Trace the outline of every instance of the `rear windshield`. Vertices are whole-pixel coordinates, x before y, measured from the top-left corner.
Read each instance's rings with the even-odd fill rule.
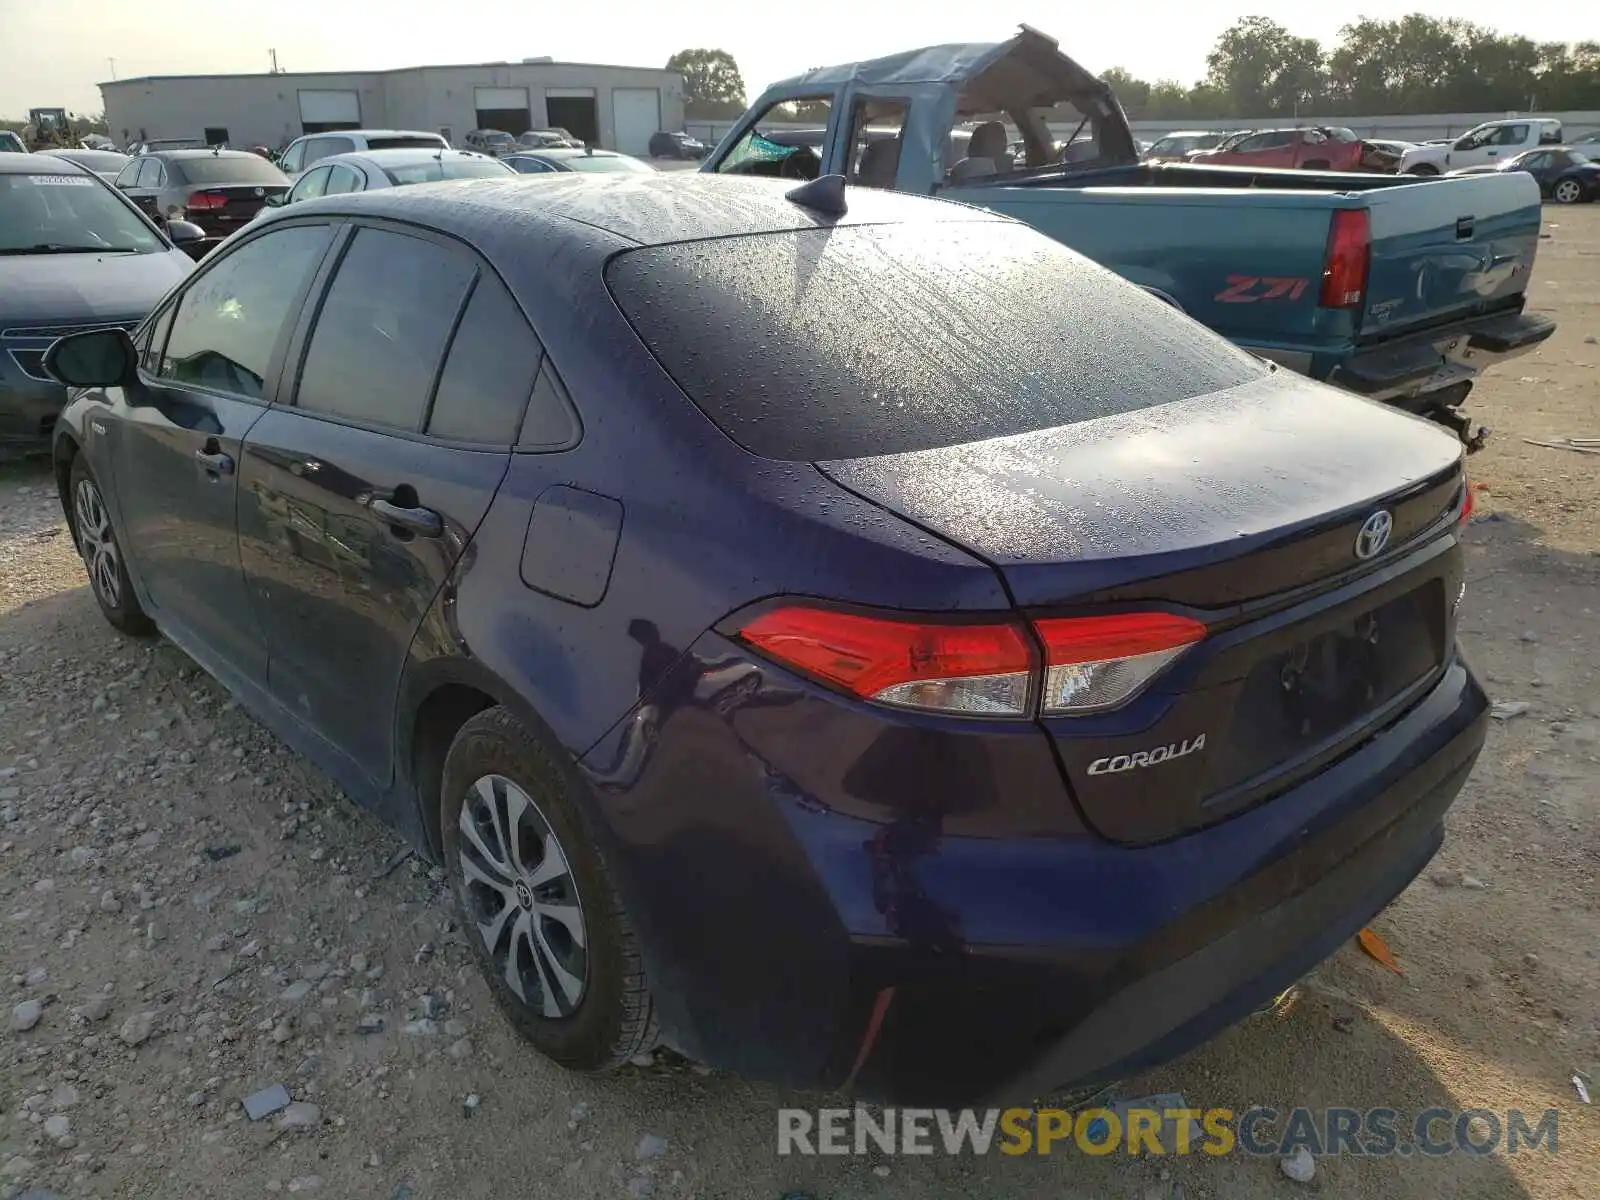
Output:
[[[198,184],[287,184],[287,178],[273,163],[255,154],[245,154],[235,157],[213,156],[169,161],[186,182]]]
[[[628,156],[572,155],[559,160],[572,171],[595,173],[631,172],[653,172],[654,168],[648,164]]]
[[[516,173],[507,165],[498,159],[456,159],[444,161],[430,159],[422,162],[384,168],[384,172],[392,184],[399,186],[444,180],[512,175]]]
[[[809,461],[909,452],[1025,433],[1208,394],[1256,378],[1265,367],[1162,302],[1029,228],[1006,221],[822,228],[634,249],[613,259],[606,276],[615,299],[657,359],[708,417],[749,452],[768,458]]]
[[[446,147],[443,137],[427,135],[371,136],[366,137],[367,148],[372,150],[387,149],[427,148]]]

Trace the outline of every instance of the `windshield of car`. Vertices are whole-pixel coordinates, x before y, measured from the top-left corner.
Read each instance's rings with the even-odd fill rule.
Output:
[[[1197,149],[1210,149],[1215,147],[1222,138],[1219,134],[1204,135],[1166,136],[1159,139],[1146,152],[1152,155],[1180,156]]]
[[[192,184],[287,184],[287,177],[272,163],[255,154],[242,154],[237,156],[208,156],[171,160],[183,178]]]
[[[488,143],[495,145],[509,145],[514,144],[514,140],[508,133],[497,131],[490,131],[483,134],[483,140]]]
[[[83,252],[154,252],[166,249],[160,237],[101,180],[86,174],[0,174],[0,254],[14,255]]]
[[[26,152],[26,148],[19,135],[12,131],[6,130],[0,130],[0,152]]]
[[[431,159],[416,163],[384,168],[384,172],[392,185],[401,186],[444,180],[501,176],[517,173],[500,160],[479,158],[446,159]]]
[[[624,155],[575,155],[561,159],[564,165],[573,171],[602,173],[613,172],[651,172],[655,169],[643,162]]]
[[[911,452],[1051,428],[1212,393],[1262,376],[1264,366],[1159,300],[1024,225],[977,219],[967,222],[837,226],[635,248],[614,257],[605,272],[612,296],[658,361],[710,420],[750,452],[768,458],[811,461]]]

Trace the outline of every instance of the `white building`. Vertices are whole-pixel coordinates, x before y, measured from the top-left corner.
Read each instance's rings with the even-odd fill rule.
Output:
[[[344,128],[383,128],[439,131],[455,145],[473,128],[494,128],[516,135],[530,128],[561,127],[596,146],[642,156],[654,131],[683,129],[683,76],[663,69],[556,62],[544,58],[521,61],[364,72],[149,76],[100,83],[110,135],[120,143],[151,138],[193,137],[238,148],[261,145],[276,149],[301,134]]]

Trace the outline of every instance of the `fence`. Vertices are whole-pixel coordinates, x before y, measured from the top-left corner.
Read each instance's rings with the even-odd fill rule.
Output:
[[[1522,114],[1508,113],[1472,113],[1389,115],[1356,118],[1317,116],[1290,119],[1281,116],[1246,119],[1179,121],[1157,121],[1139,120],[1130,122],[1136,137],[1149,141],[1176,129],[1214,130],[1227,131],[1252,128],[1278,128],[1300,125],[1327,124],[1352,128],[1360,137],[1418,142],[1453,137],[1483,122],[1519,115],[1550,117],[1560,120],[1568,137],[1600,128],[1600,111]],[[690,121],[685,125],[688,133],[714,146],[736,122],[732,120]],[[765,127],[774,131],[817,127],[812,125],[791,125],[775,122]],[[1052,130],[1063,137],[1072,132],[1069,126],[1055,125]]]

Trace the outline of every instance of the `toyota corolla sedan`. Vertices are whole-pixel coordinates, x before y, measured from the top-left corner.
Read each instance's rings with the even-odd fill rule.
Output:
[[[227,242],[140,327],[61,339],[48,366],[76,395],[53,447],[60,494],[100,609],[119,630],[170,637],[288,742],[447,869],[473,952],[505,1016],[540,1052],[578,1071],[610,1069],[660,1041],[704,1063],[761,1078],[909,1102],[955,1104],[1117,1079],[1181,1053],[1266,1003],[1360,929],[1427,864],[1484,737],[1486,699],[1455,646],[1466,497],[1459,442],[1427,422],[1273,368],[1029,227],[969,207],[877,190],[702,176],[477,180],[326,197],[283,210]]]

